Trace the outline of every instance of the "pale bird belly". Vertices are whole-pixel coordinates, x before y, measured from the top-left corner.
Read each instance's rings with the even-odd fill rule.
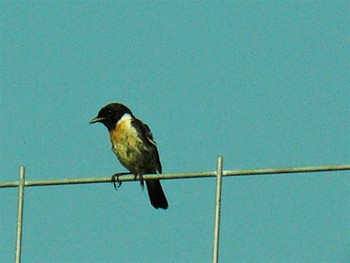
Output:
[[[137,137],[137,133],[134,128],[126,127],[122,127],[128,124],[120,123],[115,130],[110,132],[110,137],[112,145],[112,149],[123,166],[129,170],[132,173],[136,175],[137,174],[143,173],[142,168],[147,161],[142,150],[143,146],[142,141]]]

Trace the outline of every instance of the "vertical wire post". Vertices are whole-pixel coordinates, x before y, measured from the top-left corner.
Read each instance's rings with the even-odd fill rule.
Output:
[[[16,248],[16,254],[15,261],[16,263],[20,263],[21,261],[21,257],[22,239],[23,219],[23,213],[24,193],[25,173],[25,168],[24,166],[20,166],[20,170],[18,196],[18,206],[17,227]]]
[[[214,229],[213,250],[213,263],[217,263],[218,262],[219,250],[219,244],[220,224],[221,203],[222,182],[223,166],[223,158],[222,156],[218,156],[217,163],[217,172],[216,189],[215,210]]]

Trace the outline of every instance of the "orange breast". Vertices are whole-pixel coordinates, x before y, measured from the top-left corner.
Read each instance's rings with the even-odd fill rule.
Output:
[[[128,133],[126,127],[127,129],[127,125],[124,121],[116,125],[115,129],[110,131],[110,137],[112,144],[121,143],[124,141],[127,134]]]
[[[137,169],[138,165],[137,164],[143,159],[140,147],[142,145],[141,141],[138,137],[137,131],[131,125],[131,121],[130,119],[119,121],[115,129],[110,131],[110,138],[112,145],[112,149],[122,164],[124,166],[128,169],[133,173],[138,173]]]
[[[137,131],[132,127],[129,119],[122,121],[117,124],[115,129],[111,131],[110,132],[110,138],[113,145],[119,144],[123,144],[125,146],[123,147],[128,147],[132,148],[137,147],[138,138],[137,133]]]

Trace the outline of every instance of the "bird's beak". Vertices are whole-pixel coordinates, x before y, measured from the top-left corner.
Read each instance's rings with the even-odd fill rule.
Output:
[[[98,122],[101,122],[106,119],[103,117],[96,117],[94,118],[88,123],[91,124]]]

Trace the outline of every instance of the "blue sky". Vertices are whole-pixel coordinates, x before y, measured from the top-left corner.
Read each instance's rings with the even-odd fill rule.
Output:
[[[103,125],[87,125],[101,107],[110,102],[120,102],[131,108],[134,114],[150,126],[158,145],[164,173],[215,171],[217,155],[224,155],[224,170],[350,164],[350,96],[349,3],[345,1],[262,1],[200,2],[102,1],[76,2],[1,1],[0,92],[1,149],[0,182],[17,181],[19,165],[25,164],[27,180],[103,177],[125,170],[117,161],[111,150],[107,132]],[[162,181],[169,203],[168,211],[155,210],[149,203],[146,191],[141,191],[138,183],[126,183],[116,192],[110,184],[46,187],[33,187],[25,189],[23,245],[23,262],[210,262],[212,257],[215,178]],[[223,178],[223,187],[220,262],[345,262],[350,260],[350,172],[330,173]],[[17,189],[0,190],[0,262],[13,262],[15,248]]]

